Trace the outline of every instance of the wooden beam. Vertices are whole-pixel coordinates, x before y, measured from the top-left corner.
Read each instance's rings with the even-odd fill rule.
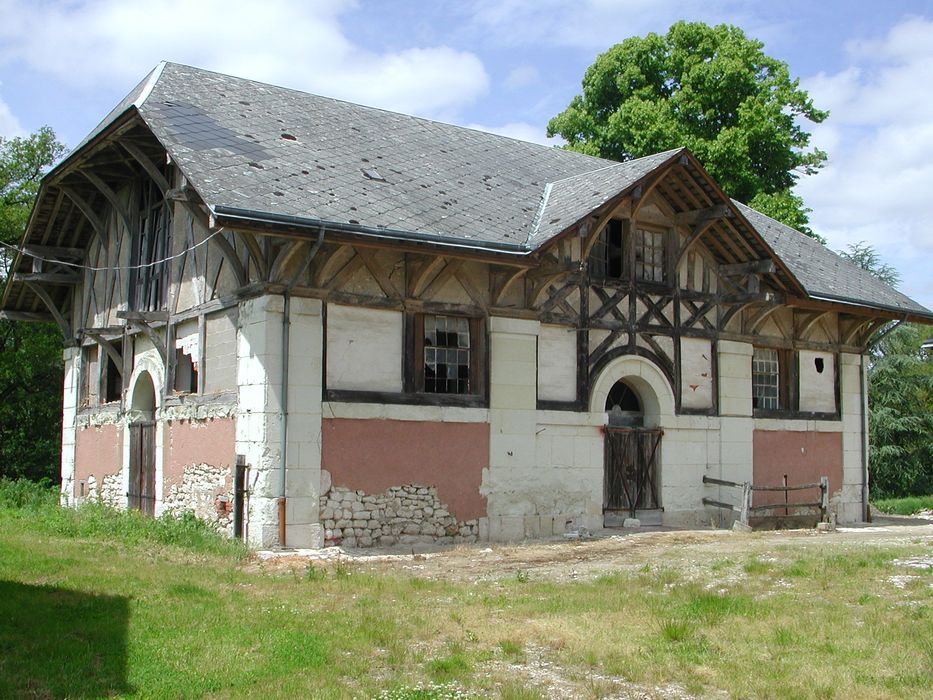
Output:
[[[70,187],[61,184],[60,188],[72,201],[84,215],[87,220],[92,226],[100,239],[103,241],[108,241],[108,233],[104,225],[101,221],[88,202]]]
[[[57,323],[66,340],[70,339],[71,332],[70,325],[62,313],[55,304],[46,290],[36,283],[26,282],[33,293],[42,300]]]
[[[37,245],[33,244],[27,244],[22,247],[23,253],[29,256],[45,259],[54,262],[63,260],[72,261],[81,260],[85,253],[85,249],[60,246]]]
[[[126,140],[122,140],[118,142],[140,165],[154,182],[160,190],[163,196],[170,190],[170,186],[167,180],[156,164],[136,145]]]
[[[123,222],[128,235],[132,235],[133,229],[130,216],[124,205],[120,200],[115,192],[98,176],[94,173],[86,170],[80,170],[81,174],[97,188],[121,218]]]
[[[111,359],[122,379],[124,373],[124,365],[123,358],[113,345],[112,342],[101,334],[87,328],[84,333],[100,345]]]
[[[118,310],[116,313],[117,318],[133,322],[148,323],[156,323],[160,322],[167,323],[169,319],[169,312],[165,310],[143,311],[123,310]]]
[[[44,313],[14,310],[0,310],[0,319],[14,321],[37,322],[55,322],[53,315]]]
[[[14,273],[13,278],[14,282],[28,283],[31,282],[40,284],[59,285],[69,286],[78,284],[80,281],[80,276],[74,273],[56,272],[57,273],[45,272],[34,272],[30,273]]]
[[[732,216],[731,208],[725,204],[720,204],[704,208],[681,212],[674,216],[675,223],[683,225],[694,225],[702,221],[712,220]]]
[[[749,262],[720,265],[718,269],[719,273],[724,276],[731,276],[747,274],[762,274],[773,273],[777,270],[773,259],[764,259]]]

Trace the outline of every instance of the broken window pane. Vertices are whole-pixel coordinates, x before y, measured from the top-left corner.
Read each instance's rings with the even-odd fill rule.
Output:
[[[424,391],[428,393],[469,394],[471,390],[470,383],[471,343],[469,319],[457,317],[427,315],[423,316],[423,332],[424,348],[423,355]]]

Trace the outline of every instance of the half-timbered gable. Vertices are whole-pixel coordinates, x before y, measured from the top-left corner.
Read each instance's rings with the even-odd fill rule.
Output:
[[[62,493],[68,502],[94,497],[155,513],[192,510],[265,547],[532,538],[637,521],[681,525],[730,521],[723,482],[775,485],[826,480],[831,508],[844,521],[862,518],[867,496],[863,352],[871,336],[891,320],[931,321],[933,314],[813,241],[727,197],[685,148],[619,163],[166,63],[149,76],[46,178],[2,301],[6,317],[57,322],[66,345]]]

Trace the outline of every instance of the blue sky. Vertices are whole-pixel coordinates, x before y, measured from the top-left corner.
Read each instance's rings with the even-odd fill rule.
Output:
[[[24,135],[48,123],[67,144],[75,144],[162,58],[545,143],[545,124],[578,92],[582,74],[598,53],[629,36],[662,31],[678,19],[733,23],[765,43],[766,52],[787,62],[819,108],[831,110],[829,121],[811,128],[816,144],[831,154],[826,169],[800,182],[797,189],[812,209],[811,224],[836,250],[856,241],[869,241],[902,275],[901,290],[933,309],[933,3],[928,1],[794,0],[759,2],[733,0],[481,0],[462,2],[267,0],[261,3],[238,0],[67,0],[0,0],[0,136]]]

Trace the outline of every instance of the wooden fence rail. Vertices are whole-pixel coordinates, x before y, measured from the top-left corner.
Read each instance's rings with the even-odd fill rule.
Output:
[[[798,509],[819,508],[821,522],[827,522],[829,501],[828,492],[828,477],[822,475],[819,482],[806,484],[774,486],[755,485],[750,482],[737,482],[710,477],[704,475],[703,480],[704,485],[710,485],[741,489],[741,493],[738,504],[729,503],[704,497],[701,502],[706,505],[739,513],[737,520],[743,525],[748,526],[749,513],[784,509],[787,516],[789,509]],[[755,491],[762,492],[785,492],[785,502],[765,505],[753,505],[753,496]],[[789,502],[787,493],[799,490],[820,488],[820,500],[808,502]]]

